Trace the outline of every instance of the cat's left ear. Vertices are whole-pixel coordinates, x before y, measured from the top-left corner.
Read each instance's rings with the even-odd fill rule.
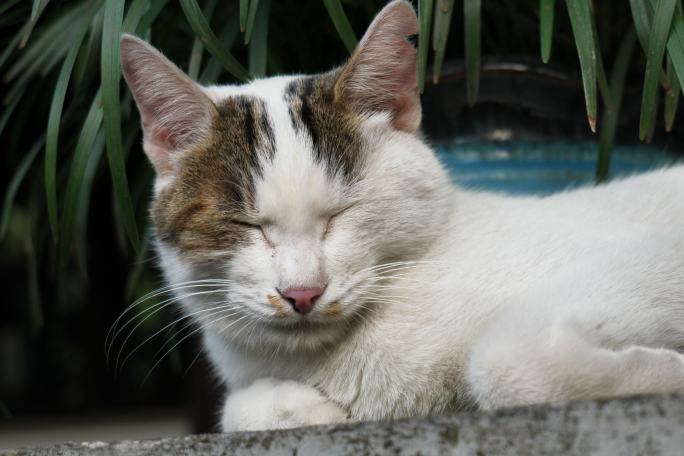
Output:
[[[143,146],[145,151],[160,177],[168,177],[174,175],[180,153],[205,140],[210,136],[212,120],[216,113],[216,109],[213,103],[197,84],[157,50],[142,40],[131,35],[124,34],[120,40],[121,58],[123,74],[134,97],[140,113],[143,132]]]
[[[335,100],[350,103],[365,112],[388,112],[391,116],[391,121],[394,128],[412,133],[418,129],[421,119],[421,109],[417,77],[417,52],[407,37],[418,33],[418,24],[415,12],[410,3],[404,0],[395,0],[384,7],[372,22],[347,64],[342,68],[334,89]]]

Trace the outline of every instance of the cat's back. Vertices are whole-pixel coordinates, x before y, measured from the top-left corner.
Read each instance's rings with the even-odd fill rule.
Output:
[[[665,236],[675,236],[684,241],[684,199],[684,164],[623,178],[598,186],[588,186],[543,197],[513,197],[484,193],[468,193],[461,208],[461,213],[470,215],[468,229],[484,233],[507,232],[511,237],[499,237],[501,241],[507,243],[514,239],[521,243],[527,236],[534,242],[556,239],[565,243],[584,240],[619,239],[623,236],[641,238]]]
[[[593,187],[587,187],[549,197],[550,202],[559,204],[574,212],[590,212],[600,221],[625,224],[636,223],[668,230],[673,229],[681,233],[680,228],[684,222],[684,164],[619,179],[604,185]]]
[[[684,233],[684,166],[680,165],[618,180],[604,185],[568,191],[545,197],[512,197],[486,193],[463,193],[443,255],[451,266],[451,271],[444,270],[446,275],[458,275],[462,282],[475,284],[488,283],[487,289],[506,290],[503,294],[526,289],[572,268],[587,272],[581,279],[588,281],[603,275],[594,273],[593,269],[618,271],[622,268],[648,277],[655,270],[684,278]]]

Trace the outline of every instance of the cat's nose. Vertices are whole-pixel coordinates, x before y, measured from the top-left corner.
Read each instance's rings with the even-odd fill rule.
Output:
[[[284,299],[290,303],[296,312],[303,314],[309,313],[312,309],[316,300],[322,294],[324,290],[318,287],[309,287],[305,288],[289,288],[283,291],[278,290]]]

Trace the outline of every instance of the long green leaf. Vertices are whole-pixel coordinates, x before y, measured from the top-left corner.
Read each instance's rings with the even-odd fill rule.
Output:
[[[201,64],[204,47],[201,40],[196,36],[193,41],[193,46],[191,51],[191,55],[188,66],[188,74],[193,80],[197,80]],[[204,13],[205,17],[211,17],[216,6],[218,0],[209,0],[205,6]]]
[[[637,36],[642,49],[646,53],[648,49],[648,37],[651,29],[652,15],[652,9],[649,3],[649,0],[630,0],[630,8]],[[661,84],[666,91],[670,91],[670,86],[665,74],[662,70],[659,75],[659,79]]]
[[[433,13],[433,0],[419,0],[418,5],[418,16],[420,27],[418,42],[418,77],[419,89],[421,93],[423,92],[427,70],[427,65],[430,37],[431,25]]]
[[[610,84],[611,108],[605,110],[600,128],[599,145],[599,154],[597,162],[596,175],[596,182],[599,183],[605,180],[609,176],[611,154],[613,149],[622,100],[624,85],[632,53],[635,46],[636,36],[634,29],[631,29],[619,48],[611,75]]]
[[[668,56],[667,63],[667,78],[671,89],[665,93],[665,103],[664,112],[665,128],[668,133],[672,130],[680,96],[681,88],[677,79],[671,59]]]
[[[611,97],[606,74],[603,64],[603,59],[601,49],[599,42],[597,27],[596,22],[593,18],[593,13],[591,19],[592,31],[592,35],[595,48],[597,84],[600,93],[605,106],[604,109],[611,109],[612,98]]]
[[[239,21],[233,16],[221,30],[218,37],[220,42],[226,48],[231,48],[237,40],[239,32]],[[205,68],[200,75],[199,80],[202,84],[211,84],[216,83],[221,72],[222,67],[218,59],[211,57],[207,63]]]
[[[249,71],[255,77],[262,77],[266,76],[267,54],[268,28],[270,8],[270,0],[260,0],[257,19],[253,27],[253,35],[249,45]]]
[[[54,243],[58,241],[58,228],[57,187],[56,183],[58,139],[63,107],[69,80],[86,30],[73,44],[63,63],[54,89],[48,118],[44,169],[45,187],[48,217]]]
[[[103,131],[101,128],[97,134],[89,155],[84,172],[82,185],[79,200],[77,204],[74,227],[75,239],[74,243],[75,247],[77,265],[83,279],[87,281],[87,223],[92,191],[92,186],[97,168],[101,158],[105,142]]]
[[[33,21],[37,20],[41,10],[45,7],[48,2],[48,0],[33,0],[32,8],[31,11],[30,20]]]
[[[215,58],[219,60],[230,73],[238,79],[243,81],[249,79],[249,73],[222,45],[211,29],[207,21],[195,0],[180,0],[181,6],[188,21],[196,36],[200,37],[207,49]]]
[[[83,124],[75,149],[66,186],[61,218],[59,252],[59,270],[63,271],[66,266],[73,238],[78,205],[81,200],[81,192],[88,159],[103,119],[103,112],[101,102],[101,90],[98,90]]]
[[[13,175],[5,192],[2,209],[0,217],[0,240],[4,239],[11,215],[12,209],[17,192],[28,171],[42,148],[46,137],[43,134],[33,145],[17,167]]]
[[[29,48],[23,50],[20,56],[5,76],[5,81],[10,81],[20,74],[26,73],[25,68],[36,61],[41,56],[50,55],[48,47],[51,44],[55,44],[59,35],[67,34],[72,30],[66,26],[69,24],[73,25],[80,17],[87,13],[88,5],[84,2],[71,8],[67,8],[51,23],[44,28],[39,38],[35,40]],[[4,64],[13,51],[18,47],[22,47],[24,43],[20,46],[23,37],[30,32],[34,24],[29,20],[14,37],[7,46],[0,57],[0,68]]]
[[[341,4],[340,0],[322,0],[337,32],[350,53],[354,50],[357,44],[357,40],[352,27]]]
[[[594,42],[593,21],[591,9],[590,0],[565,0],[570,18],[571,25],[579,58],[584,89],[587,116],[590,128],[594,133],[596,130],[597,106],[597,77],[596,46]]]
[[[202,59],[202,55],[204,48],[203,44],[199,38],[195,38],[193,42],[190,59],[189,60],[187,74],[195,81],[198,77]]]
[[[117,202],[127,234],[135,250],[139,249],[139,237],[129,190],[122,147],[122,140],[120,106],[120,82],[121,72],[120,65],[119,44],[122,31],[124,3],[119,0],[106,0],[105,6],[102,39],[101,64],[101,81],[103,116],[107,154],[109,166]]]
[[[544,64],[549,62],[552,46],[555,0],[540,0],[540,28],[541,57]]]
[[[658,0],[655,8],[651,30],[648,40],[648,47],[646,68],[643,87],[639,134],[640,139],[644,140],[649,136],[649,132],[653,130],[655,124],[656,108],[656,94],[658,83],[658,77],[662,70],[662,63],[673,17],[677,0]]]
[[[258,12],[259,6],[259,0],[251,0],[249,5],[245,27],[244,44],[249,44]]]
[[[481,52],[481,0],[464,0],[465,41],[466,90],[467,94],[467,98],[469,106],[473,106],[476,102],[479,88]]]
[[[436,84],[439,80],[440,73],[444,58],[446,47],[454,5],[454,0],[436,0],[435,5],[433,37],[432,43],[434,52],[433,75],[433,82]]]
[[[49,0],[34,0],[32,5],[32,9],[30,18],[28,23],[24,30],[23,35],[19,47],[23,48],[26,44],[37,22],[48,3]]]
[[[122,25],[122,31],[126,33],[134,33],[138,25],[148,10],[149,4],[149,0],[132,0],[129,7]]]
[[[239,7],[239,21],[240,31],[244,33],[245,32],[248,14],[249,8],[249,0],[240,0]]]
[[[42,30],[41,34],[25,49],[21,53],[5,76],[5,81],[11,81],[18,77],[31,78],[38,73],[45,71],[45,62],[53,58],[66,55],[75,37],[79,34],[83,24],[88,24],[99,9],[92,6],[98,2],[85,2],[76,4],[73,8],[67,8]]]
[[[684,21],[682,17],[682,13],[678,7],[672,19],[672,25],[667,43],[667,50],[678,79],[680,87],[684,87]],[[650,5],[655,9],[656,0],[650,0]]]
[[[673,29],[667,44],[668,54],[670,57],[678,79],[680,87],[684,87],[684,21],[682,21],[681,17],[675,17]]]
[[[152,0],[149,5],[148,11],[144,14],[136,28],[134,34],[139,36],[145,34],[149,29],[154,21],[165,6],[168,2],[168,0]]]
[[[94,18],[89,27],[90,27],[85,42],[82,46],[74,66],[73,75],[74,87],[77,92],[84,82],[92,80],[94,72],[90,71],[95,63],[99,58],[101,37],[103,18],[103,7]]]

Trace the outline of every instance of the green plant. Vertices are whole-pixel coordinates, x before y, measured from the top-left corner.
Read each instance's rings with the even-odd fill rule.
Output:
[[[5,92],[0,120],[3,171],[7,177],[0,222],[0,236],[6,243],[21,242],[29,283],[30,319],[37,328],[43,321],[41,300],[52,294],[46,284],[56,284],[60,300],[80,300],[76,284],[86,283],[89,252],[98,247],[92,243],[92,223],[110,223],[89,219],[89,210],[104,202],[91,198],[97,188],[113,189],[104,193],[121,256],[131,263],[126,300],[151,288],[154,281],[145,278],[143,260],[149,255],[149,240],[145,234],[145,207],[152,175],[139,149],[139,123],[129,92],[122,89],[118,44],[121,32],[134,33],[149,39],[203,83],[237,81],[286,71],[318,71],[340,63],[356,44],[359,33],[385,1],[379,0],[324,0],[303,5],[300,1],[242,0],[232,2],[181,0],[177,3],[164,0],[77,0],[65,2],[5,0],[0,7],[0,40],[4,45],[0,60]],[[664,93],[665,128],[672,128],[684,75],[684,20],[678,0],[630,0],[629,4],[595,4],[590,0],[548,0],[513,2],[509,0],[417,0],[421,33],[418,38],[420,89],[424,88],[431,48],[433,52],[433,80],[437,82],[447,52],[465,61],[468,103],[477,102],[480,61],[482,54],[541,54],[541,59],[574,66],[579,58],[589,127],[599,131],[600,152],[596,179],[606,178],[625,81],[629,70],[645,68],[639,137],[648,141],[655,129],[659,91]],[[645,66],[632,50],[635,34],[645,54]],[[603,61],[605,56],[614,56],[608,80]],[[600,106],[604,115],[596,127]]]

